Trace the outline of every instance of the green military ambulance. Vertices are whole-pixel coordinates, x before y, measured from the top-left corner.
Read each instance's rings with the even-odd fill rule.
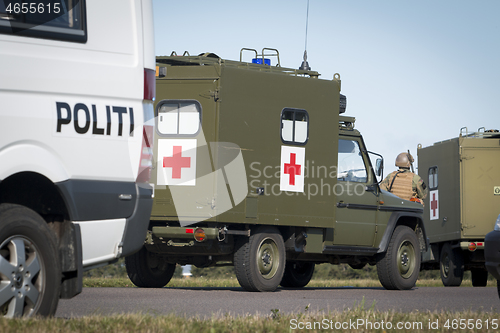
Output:
[[[337,73],[332,80],[319,79],[318,72],[281,67],[278,50],[264,48],[261,53],[251,49],[242,49],[239,61],[223,60],[211,52],[192,57],[188,54],[157,57],[155,160],[152,178],[155,187],[150,229],[142,250],[126,259],[127,272],[133,283],[140,287],[163,287],[171,279],[176,264],[192,264],[198,267],[233,264],[240,285],[247,291],[273,291],[280,285],[284,287],[304,287],[310,280],[316,264],[325,263],[335,264],[346,263],[358,269],[368,264],[377,266],[381,284],[388,289],[411,289],[414,285],[420,269],[421,253],[426,250],[425,233],[422,218],[422,205],[400,199],[379,189],[377,178],[382,176],[383,160],[380,155],[368,152],[361,135],[354,127],[355,119],[341,115],[346,109],[346,97],[340,94],[341,82]],[[253,56],[252,62],[244,62],[243,57]]]
[[[486,234],[493,230],[500,206],[500,174],[497,169],[500,164],[500,133],[495,130],[480,129],[476,132],[469,133],[466,128],[462,128],[457,138],[435,143],[428,147],[418,146],[418,171],[429,187],[429,196],[425,199],[424,222],[431,246],[423,258],[422,269],[440,269],[441,280],[445,286],[460,286],[465,271],[470,270],[473,286],[486,286],[488,273],[485,267],[484,248],[484,239]]]

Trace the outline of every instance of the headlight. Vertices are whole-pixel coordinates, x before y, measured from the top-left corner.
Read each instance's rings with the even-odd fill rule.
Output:
[[[496,231],[500,231],[500,214],[497,218],[494,229]]]

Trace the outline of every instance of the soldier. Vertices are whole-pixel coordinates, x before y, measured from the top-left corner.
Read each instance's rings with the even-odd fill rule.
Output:
[[[391,173],[379,184],[381,188],[390,192],[403,199],[418,202],[423,205],[423,199],[425,199],[428,193],[428,190],[426,185],[420,176],[410,171],[410,166],[413,161],[413,157],[408,153],[401,153],[396,157],[395,166],[399,167],[399,170]]]

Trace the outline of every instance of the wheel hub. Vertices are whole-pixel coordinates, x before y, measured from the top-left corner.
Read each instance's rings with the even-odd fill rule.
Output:
[[[266,279],[270,279],[274,277],[278,269],[279,264],[280,260],[276,243],[271,239],[268,238],[263,240],[260,244],[258,249],[257,260],[257,265],[260,273],[262,277]]]
[[[401,262],[403,266],[408,266],[408,263],[409,261],[407,253],[406,252],[402,254],[401,257]]]
[[[14,274],[13,283],[16,289],[20,289],[22,287],[24,280],[22,273],[18,272],[17,274]]]
[[[272,261],[272,258],[268,252],[266,251],[262,257],[262,260],[265,266],[270,265]]]
[[[413,247],[410,242],[405,241],[401,245],[398,251],[399,257],[399,261],[398,266],[400,274],[404,278],[409,278],[413,273],[415,269],[415,264],[413,260],[415,255],[415,251]]]
[[[0,260],[4,274],[0,276],[0,280],[1,284],[8,283],[10,287],[0,290],[0,299],[4,300],[0,307],[0,315],[11,317],[28,316],[33,313],[40,299],[40,295],[42,291],[42,281],[43,277],[40,276],[43,266],[33,242],[22,236],[13,236],[0,244]],[[9,270],[10,274],[4,271]]]

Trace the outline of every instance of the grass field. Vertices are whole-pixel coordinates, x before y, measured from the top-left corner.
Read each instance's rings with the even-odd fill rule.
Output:
[[[86,333],[94,332],[119,333],[126,332],[227,332],[243,333],[252,332],[403,332],[447,332],[454,331],[477,332],[498,332],[500,320],[490,313],[474,312],[467,311],[458,313],[446,312],[422,312],[402,313],[391,311],[384,312],[373,310],[373,306],[367,310],[362,303],[343,311],[332,311],[327,314],[309,312],[306,307],[301,313],[292,315],[280,313],[279,309],[274,309],[268,314],[232,317],[221,315],[214,315],[211,319],[187,318],[173,315],[157,316],[138,314],[117,315],[105,317],[99,316],[92,316],[70,319],[55,318],[43,319],[0,319],[0,332],[5,333],[32,332],[43,333],[68,332]]]

